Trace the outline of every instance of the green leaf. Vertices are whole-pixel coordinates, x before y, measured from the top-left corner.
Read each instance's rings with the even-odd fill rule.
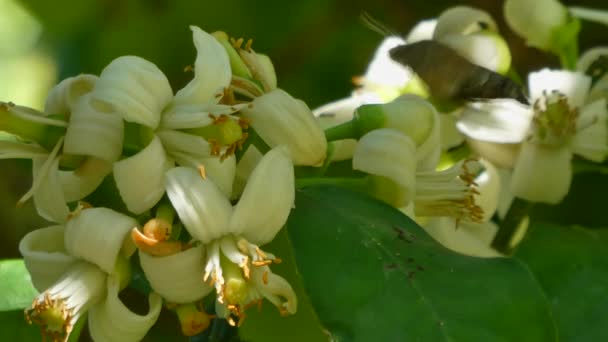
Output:
[[[24,264],[23,260],[19,259],[1,260],[0,263],[0,311],[7,311],[23,309],[31,304],[34,297],[38,294],[36,290],[32,285],[30,276]]]
[[[0,341],[38,342],[41,341],[41,336],[39,327],[35,325],[29,325],[24,318],[24,313],[21,309],[17,311],[10,311],[0,312]]]
[[[363,195],[336,188],[316,187],[297,191],[295,210],[291,213],[287,226],[294,249],[297,265],[311,300],[321,321],[337,341],[553,341],[557,339],[555,328],[546,298],[529,270],[518,260],[510,258],[483,259],[459,255],[440,246],[410,219],[392,207]]]
[[[519,247],[516,256],[527,263],[544,289],[552,306],[561,341],[599,341],[606,340],[607,335],[608,317],[605,312],[608,307],[608,260],[606,252],[608,248],[608,231],[604,229],[600,230],[591,230],[578,227],[567,227],[545,224],[532,224],[526,237]]]

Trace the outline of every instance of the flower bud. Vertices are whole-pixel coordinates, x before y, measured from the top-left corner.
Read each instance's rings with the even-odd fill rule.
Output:
[[[49,93],[46,100],[44,112],[48,114],[67,114],[71,113],[73,107],[78,99],[82,96],[92,91],[98,78],[96,75],[83,74],[75,77],[66,78],[54,87]]]
[[[445,37],[453,34],[466,35],[486,30],[497,31],[497,25],[489,13],[472,7],[464,6],[455,6],[446,10],[438,17],[436,26],[433,35],[433,39],[440,40]]]
[[[558,0],[539,0],[535,1],[523,0],[506,0],[504,3],[504,13],[505,19],[510,28],[520,36],[525,39],[528,45],[544,50],[552,50],[554,47],[554,31],[568,22],[568,11]]]
[[[281,89],[276,89],[254,100],[249,107],[242,109],[242,115],[251,121],[251,125],[254,129],[270,147],[285,145],[289,150],[295,165],[307,165],[311,166],[318,165],[323,162],[326,156],[327,142],[323,131],[310,110],[306,104],[300,100],[294,98]]]

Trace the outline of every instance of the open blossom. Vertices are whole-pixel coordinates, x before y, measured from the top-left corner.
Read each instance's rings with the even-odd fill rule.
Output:
[[[229,59],[222,45],[212,36],[193,25],[193,37],[198,53],[194,67],[194,79],[173,96],[169,82],[163,73],[152,63],[138,57],[128,56],[117,58],[104,69],[92,93],[94,98],[121,115],[126,122],[139,125],[140,135],[147,144],[141,151],[117,162],[112,167],[117,186],[123,200],[131,212],[142,213],[156,204],[164,194],[164,173],[176,164],[191,166],[205,165],[210,177],[214,179],[226,194],[232,193],[229,185],[234,174],[235,158],[231,154],[243,138],[241,121],[230,115],[240,109],[243,105],[229,105],[220,103],[231,79],[231,72]],[[226,153],[222,160],[216,157],[222,150]],[[140,181],[133,183],[134,174]]]
[[[484,157],[501,165],[514,168],[511,190],[514,195],[531,201],[551,203],[558,203],[568,192],[572,176],[571,160],[573,153],[597,163],[603,161],[608,155],[608,134],[606,124],[607,111],[605,98],[586,103],[592,80],[582,73],[550,70],[546,69],[529,75],[529,90],[533,106],[524,106],[508,99],[475,104],[465,111],[457,126],[470,140],[474,149]]]
[[[231,205],[228,197],[220,191],[214,182],[192,168],[178,167],[168,171],[166,178],[167,194],[180,219],[194,240],[194,247],[169,256],[151,256],[140,250],[142,267],[153,288],[169,301],[187,303],[200,299],[215,288],[217,295],[217,312],[224,317],[233,316],[242,320],[245,316],[245,309],[264,298],[269,299],[283,314],[292,314],[296,311],[297,299],[293,290],[287,281],[270,270],[270,263],[279,262],[278,258],[258,247],[271,241],[285,223],[293,205],[295,196],[293,166],[285,147],[278,147],[265,154],[251,174],[241,197],[235,206]]]
[[[19,246],[34,285],[41,293],[33,302],[31,308],[26,309],[26,317],[29,322],[40,325],[43,336],[55,341],[66,341],[77,321],[88,313],[89,332],[95,341],[140,341],[156,321],[162,307],[162,300],[157,294],[151,293],[149,297],[149,312],[144,315],[136,314],[126,307],[118,297],[119,292],[127,285],[130,279],[129,267],[127,259],[134,250],[128,243],[128,233],[137,223],[134,219],[106,208],[95,208],[78,211],[65,224],[35,230],[24,237]]]

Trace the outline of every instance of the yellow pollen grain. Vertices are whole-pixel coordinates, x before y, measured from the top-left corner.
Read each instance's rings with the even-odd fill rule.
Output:
[[[199,165],[197,169],[200,176],[203,180],[205,180],[207,179],[206,170],[204,166],[205,165]]]

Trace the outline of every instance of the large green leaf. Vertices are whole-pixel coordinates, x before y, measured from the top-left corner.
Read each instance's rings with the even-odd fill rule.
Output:
[[[36,342],[41,341],[41,336],[39,327],[35,325],[29,325],[24,318],[24,312],[21,310],[17,311],[10,311],[0,312],[0,341]]]
[[[22,260],[18,259],[13,259],[9,260],[0,260],[0,311],[8,311],[22,309],[30,305],[37,293],[31,282],[30,276]]]
[[[608,230],[591,230],[578,227],[565,227],[553,225],[534,224],[515,255],[527,263],[544,289],[553,308],[554,315],[560,334],[560,341],[608,341],[608,316],[606,310],[608,306]]]
[[[293,246],[297,264],[312,302],[321,321],[338,341],[552,341],[557,339],[555,327],[546,298],[530,271],[518,260],[510,258],[481,259],[459,255],[440,246],[410,219],[395,209],[361,194],[330,187],[317,187],[298,190],[295,209],[288,220],[288,230]]]

